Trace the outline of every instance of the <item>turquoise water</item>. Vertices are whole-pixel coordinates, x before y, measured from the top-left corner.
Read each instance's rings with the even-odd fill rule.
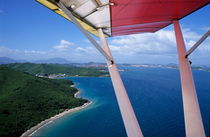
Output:
[[[145,137],[183,137],[185,136],[183,115],[179,71],[176,69],[152,68],[128,68],[129,71],[121,72],[122,78],[133,106],[142,130]],[[126,135],[114,93],[110,78],[95,78],[85,77],[79,78],[66,78],[75,82],[77,87],[81,92],[80,96],[93,101],[93,103],[87,108],[65,116],[40,129],[35,135],[37,136],[52,137],[126,137]],[[203,71],[193,71],[197,92],[198,95],[207,137],[209,136],[210,112],[210,73]]]

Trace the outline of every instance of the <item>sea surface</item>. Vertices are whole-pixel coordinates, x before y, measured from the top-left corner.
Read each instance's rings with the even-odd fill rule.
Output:
[[[128,67],[126,72],[120,72],[129,96],[143,133],[145,137],[185,137],[184,123],[180,81],[178,69],[158,68],[140,68]],[[65,78],[74,81],[76,85],[76,87],[82,92],[78,95],[83,98],[86,98],[94,102],[89,107],[72,114],[69,114],[52,122],[38,131],[33,135],[47,137],[126,137],[126,134],[114,93],[111,81],[109,77],[100,77],[96,78],[90,77],[75,77],[73,78]],[[193,73],[198,96],[203,120],[207,137],[209,137],[210,127],[210,72],[194,70]]]

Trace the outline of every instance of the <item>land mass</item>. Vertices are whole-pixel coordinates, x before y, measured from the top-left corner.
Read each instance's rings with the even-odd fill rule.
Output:
[[[74,83],[68,80],[58,79],[54,79],[42,78],[34,76],[28,73],[15,70],[11,69],[12,68],[4,67],[0,66],[0,127],[0,136],[17,137],[19,136],[32,127],[36,125],[42,121],[62,112],[66,110],[81,106],[89,101],[84,99],[75,98],[74,95],[78,90],[70,85]]]
[[[30,74],[35,75],[41,77],[45,77],[52,78],[59,77],[80,76],[89,76],[94,77],[105,76],[109,76],[109,75],[106,69],[102,68],[89,68],[79,67],[63,64],[43,64],[25,63],[13,63],[9,64],[4,64],[0,65],[1,66],[8,67],[17,70],[29,73]]]
[[[70,61],[63,58],[53,58],[45,60],[30,61],[28,60],[17,60],[6,57],[0,57],[0,64],[5,64],[16,63],[23,64],[29,62],[32,64],[32,63],[47,64],[52,64],[56,65],[60,64],[61,66],[70,67],[87,68],[89,69],[90,68],[98,70],[102,72],[103,72],[107,73],[106,75],[108,76],[107,69],[107,67],[106,63],[89,62],[87,63],[74,63]],[[119,68],[124,67],[143,67],[154,68],[152,67],[158,68],[156,67],[165,68],[172,68],[176,69],[179,67],[178,65],[173,63],[165,64],[129,64],[123,63],[121,64],[117,64]],[[210,73],[210,66],[208,65],[196,65],[192,64],[192,69],[194,70],[198,70],[209,71]],[[121,71],[126,71],[125,69],[121,69]]]

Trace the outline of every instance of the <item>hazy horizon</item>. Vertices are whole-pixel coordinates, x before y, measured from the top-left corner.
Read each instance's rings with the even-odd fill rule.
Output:
[[[77,63],[75,64],[79,63],[84,64],[82,63],[86,64],[89,63],[102,64],[106,64],[105,60],[104,62],[96,62],[92,61],[84,62],[76,62],[63,58],[58,57],[56,58],[51,58],[38,60],[34,59],[35,60],[20,59],[16,59],[8,57],[3,56],[5,57],[0,56],[0,65],[1,63],[1,59],[3,58],[7,58],[18,62],[15,63],[38,63],[38,64],[40,63],[53,64],[53,63],[49,63],[49,61],[55,61],[54,63],[57,64],[72,64]],[[168,63],[127,63],[123,62],[119,63],[117,61],[117,64],[123,64],[138,65],[180,65],[177,63],[170,62]],[[191,66],[203,66],[210,67],[210,65],[206,64],[196,64],[192,63]],[[58,61],[60,61],[67,61],[64,63]]]

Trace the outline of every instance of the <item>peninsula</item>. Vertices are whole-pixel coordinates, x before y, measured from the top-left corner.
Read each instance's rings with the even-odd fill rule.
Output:
[[[0,66],[0,127],[0,136],[18,137],[22,135],[26,131],[30,129],[35,126],[42,121],[44,121],[47,119],[52,119],[52,117],[56,118],[62,116],[63,114],[71,112],[82,108],[90,103],[88,100],[80,98],[75,98],[74,96],[78,91],[77,89],[71,86],[73,82],[66,80],[62,79],[58,79],[40,78],[26,72],[23,72],[6,67]]]

